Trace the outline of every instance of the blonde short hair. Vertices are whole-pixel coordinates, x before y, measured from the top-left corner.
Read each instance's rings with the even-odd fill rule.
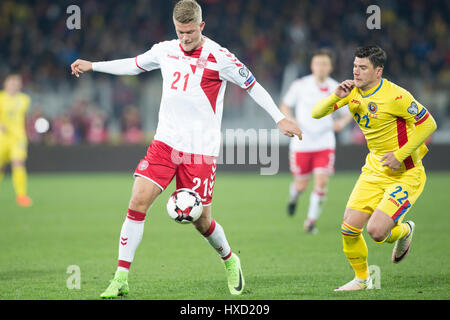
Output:
[[[199,24],[202,22],[202,10],[199,4],[194,0],[182,0],[177,2],[173,10],[173,20],[180,23],[185,24],[192,22]]]

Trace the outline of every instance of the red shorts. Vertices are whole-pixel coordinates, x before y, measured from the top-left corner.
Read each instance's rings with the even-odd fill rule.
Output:
[[[309,176],[312,172],[319,173],[334,174],[334,169],[335,153],[334,149],[327,149],[325,150],[316,151],[310,152],[290,152],[289,156],[290,160],[290,168],[291,172],[295,177],[300,178],[305,178]]]
[[[154,140],[148,148],[146,156],[139,163],[135,171],[134,176],[140,176],[151,181],[163,190],[170,184],[174,176],[176,176],[176,189],[183,188],[188,188],[197,192],[202,199],[203,205],[211,205],[213,190],[215,180],[217,164],[216,157],[210,156],[192,154],[179,151],[158,140]]]

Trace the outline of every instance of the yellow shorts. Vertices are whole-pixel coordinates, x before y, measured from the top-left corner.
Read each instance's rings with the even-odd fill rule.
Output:
[[[27,157],[27,140],[25,139],[0,138],[0,167],[12,161],[25,161]]]
[[[382,175],[365,166],[351,194],[346,207],[352,209],[372,214],[375,209],[379,209],[387,214],[393,219],[395,223],[402,221],[405,215],[421,194],[425,185],[426,179],[425,171],[423,166],[418,166],[411,169],[398,176],[392,176]]]

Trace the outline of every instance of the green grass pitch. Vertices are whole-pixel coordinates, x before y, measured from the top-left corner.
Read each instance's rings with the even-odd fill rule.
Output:
[[[340,226],[346,201],[357,178],[357,173],[338,173],[331,179],[328,198],[318,225],[319,231],[317,235],[304,234],[302,228],[309,199],[309,192],[302,197],[295,217],[289,217],[285,212],[290,175],[262,176],[255,174],[227,174],[218,172],[213,201],[213,216],[224,228],[232,250],[240,256],[246,280],[246,293],[239,297],[233,297],[228,293],[224,268],[218,256],[192,226],[176,224],[168,218],[165,208],[166,199],[174,189],[174,183],[157,200],[147,215],[144,236],[131,268],[129,280],[131,293],[126,299],[158,299],[162,300],[183,299],[267,299],[271,300],[326,299],[450,299],[449,246],[450,242],[447,186],[450,179],[450,173],[429,173],[425,190],[405,219],[416,221],[416,231],[410,255],[398,266],[391,262],[392,244],[375,244],[364,231],[369,250],[369,265],[379,266],[381,289],[362,292],[333,292],[334,288],[350,280],[353,274],[342,252]],[[0,223],[2,244],[0,254],[0,299],[98,299],[99,295],[107,286],[116,268],[120,229],[125,217],[133,180],[131,174],[32,174],[29,178],[29,189],[35,203],[32,208],[20,208],[15,205],[10,176],[6,177],[1,186],[0,199]],[[68,289],[66,281],[70,276],[66,269],[71,265],[79,266],[81,273],[81,289]]]

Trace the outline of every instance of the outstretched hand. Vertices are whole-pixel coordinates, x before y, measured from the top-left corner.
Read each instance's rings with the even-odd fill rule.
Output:
[[[302,140],[302,132],[295,121],[291,119],[285,118],[281,119],[277,124],[282,133],[287,136],[290,137],[298,136],[299,139]]]
[[[78,59],[76,61],[71,64],[71,67],[72,75],[74,75],[77,77],[79,77],[81,73],[87,72],[92,70],[92,62],[84,60]]]

